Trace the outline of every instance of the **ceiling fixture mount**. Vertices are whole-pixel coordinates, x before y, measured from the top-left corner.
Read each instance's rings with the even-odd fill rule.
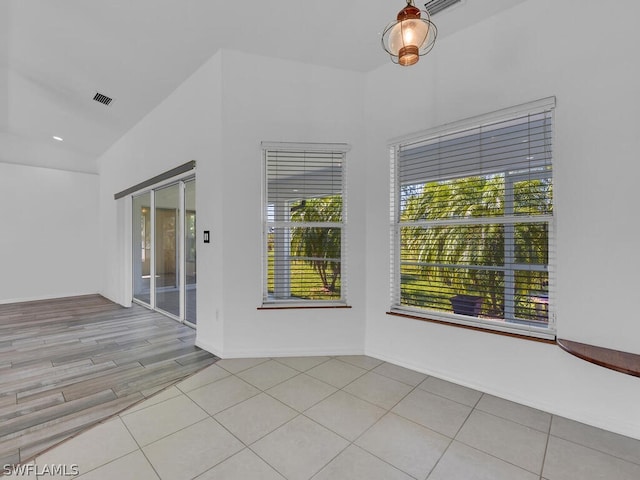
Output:
[[[382,45],[385,51],[390,54],[392,61],[403,66],[409,66],[418,62],[420,56],[425,55],[433,48],[437,34],[437,29],[435,25],[430,19],[430,15],[426,10],[422,11],[415,7],[412,0],[406,0],[407,6],[397,14],[397,20],[386,27],[382,35]]]

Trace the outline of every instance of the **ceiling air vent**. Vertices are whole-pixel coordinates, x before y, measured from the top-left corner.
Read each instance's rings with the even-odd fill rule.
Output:
[[[461,1],[462,0],[432,0],[424,4],[425,9],[431,16],[435,15],[440,12]]]
[[[100,93],[96,93],[92,100],[94,100],[105,105],[109,105],[112,101],[113,99],[107,96]]]

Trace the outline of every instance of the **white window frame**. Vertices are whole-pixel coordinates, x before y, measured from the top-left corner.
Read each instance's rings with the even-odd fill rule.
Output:
[[[262,190],[262,216],[263,230],[262,247],[263,257],[262,280],[263,289],[261,308],[306,307],[332,307],[347,306],[347,285],[348,273],[347,250],[347,153],[350,149],[350,145],[343,143],[310,143],[288,142],[261,142],[263,171]],[[268,155],[269,151],[286,152],[318,152],[339,154],[342,158],[341,170],[342,222],[293,222],[288,219],[269,219],[268,182]],[[280,298],[268,292],[268,237],[271,229],[294,227],[329,227],[340,228],[341,232],[340,285],[340,298],[328,300],[293,298],[286,294],[291,284],[290,278],[274,278],[274,288],[281,288]],[[287,276],[288,268],[283,268],[273,273]],[[288,258],[288,252],[281,252],[283,256]],[[287,241],[276,244],[288,245]],[[288,211],[290,206],[285,205]]]
[[[513,196],[508,194],[519,179],[518,173],[509,174],[508,167],[504,170],[505,186],[505,201],[504,216],[498,217],[507,229],[517,223],[530,222],[547,222],[549,231],[549,257],[547,265],[518,265],[513,262],[514,243],[505,241],[505,256],[504,265],[500,270],[505,272],[505,321],[497,321],[400,304],[401,281],[400,228],[413,225],[428,227],[443,224],[451,225],[456,220],[405,222],[400,222],[400,195],[401,191],[398,165],[400,148],[404,146],[467,130],[496,122],[519,118],[525,115],[546,112],[550,112],[552,119],[555,106],[555,96],[543,99],[452,123],[421,132],[393,139],[389,143],[391,180],[390,197],[391,285],[391,313],[404,314],[449,323],[546,339],[555,339],[556,329],[555,268],[555,214],[526,217],[514,216],[513,211],[509,211],[509,202],[512,206]],[[507,287],[509,281],[513,283],[513,273],[520,269],[548,271],[548,323],[546,327],[506,320],[508,312],[513,314],[514,304],[514,294]],[[476,219],[463,218],[459,223],[468,224],[496,221],[492,218],[480,217]],[[538,176],[528,173],[525,179],[542,178],[553,178],[553,172],[541,172]],[[552,120],[551,132],[553,137],[555,127]]]

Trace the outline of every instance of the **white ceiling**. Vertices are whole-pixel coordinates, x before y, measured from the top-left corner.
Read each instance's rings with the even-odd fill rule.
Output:
[[[96,172],[96,159],[119,138],[165,98],[194,71],[221,48],[225,48],[319,65],[366,72],[390,62],[380,46],[380,32],[404,5],[404,0],[321,0],[317,1],[271,0],[222,1],[218,0],[0,0],[0,161],[90,172]],[[525,0],[465,0],[435,17],[440,39]],[[96,91],[112,97],[115,101],[107,107],[92,100]],[[53,141],[54,134],[64,138],[64,142]]]

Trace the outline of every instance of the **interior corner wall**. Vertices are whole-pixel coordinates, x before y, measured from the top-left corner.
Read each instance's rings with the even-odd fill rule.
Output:
[[[150,113],[99,158],[100,186],[100,223],[102,246],[102,294],[110,299],[127,307],[131,301],[131,198],[114,200],[114,194],[192,160],[196,160],[196,200],[197,206],[198,338],[203,340],[203,347],[215,353],[222,351],[222,326],[216,315],[222,308],[221,284],[222,272],[222,249],[220,234],[222,223],[222,199],[220,193],[222,183],[220,146],[221,138],[221,95],[220,91],[221,73],[220,53],[207,61]],[[202,230],[212,230],[212,243],[206,246],[202,243]]]
[[[8,303],[97,293],[99,289],[98,208],[98,175],[13,164],[0,163],[0,271],[0,303]]]
[[[224,354],[228,356],[267,356],[364,353],[365,276],[364,261],[366,203],[363,179],[366,163],[362,141],[363,90],[364,74],[303,64],[224,50],[223,55],[223,169],[224,227],[221,232],[224,249]],[[260,145],[262,141],[333,143],[344,142],[352,146],[346,157],[347,185],[347,257],[348,309],[284,309],[258,310],[262,303],[263,255],[262,215],[263,161]]]
[[[0,143],[2,140],[2,134],[8,130],[8,121],[9,103],[8,99],[9,91],[9,85],[8,78],[9,72],[8,68],[9,34],[9,4],[3,1],[0,5]]]
[[[103,257],[103,295],[124,305],[130,301],[129,260],[130,227],[126,219],[127,206],[124,200],[115,201],[112,194],[189,160],[196,160],[198,309],[197,345],[223,357],[356,353],[364,352],[364,296],[365,292],[364,255],[365,189],[361,181],[365,165],[362,144],[362,97],[363,74],[300,64],[224,50],[219,52],[100,158],[100,210]],[[262,300],[262,141],[315,142],[344,142],[354,145],[347,158],[349,215],[347,235],[349,239],[349,309],[259,310]],[[202,243],[202,230],[211,230],[211,244]]]
[[[529,0],[480,23],[439,40],[432,52],[410,69],[389,65],[368,74],[365,91],[366,143],[368,148],[367,299],[366,353],[554,413],[640,439],[640,386],[639,379],[584,362],[551,345],[385,315],[388,309],[389,241],[388,193],[389,189],[389,161],[386,140],[552,95],[557,97],[554,132],[554,179],[557,273],[557,328],[559,337],[640,354],[640,323],[637,318],[640,260],[637,202],[636,154],[640,148],[639,123],[637,112],[637,86],[640,80],[635,58],[640,35],[634,25],[640,11],[637,2],[625,1],[608,13],[607,24],[616,27],[592,42],[583,27],[602,24],[601,10],[596,3]]]

